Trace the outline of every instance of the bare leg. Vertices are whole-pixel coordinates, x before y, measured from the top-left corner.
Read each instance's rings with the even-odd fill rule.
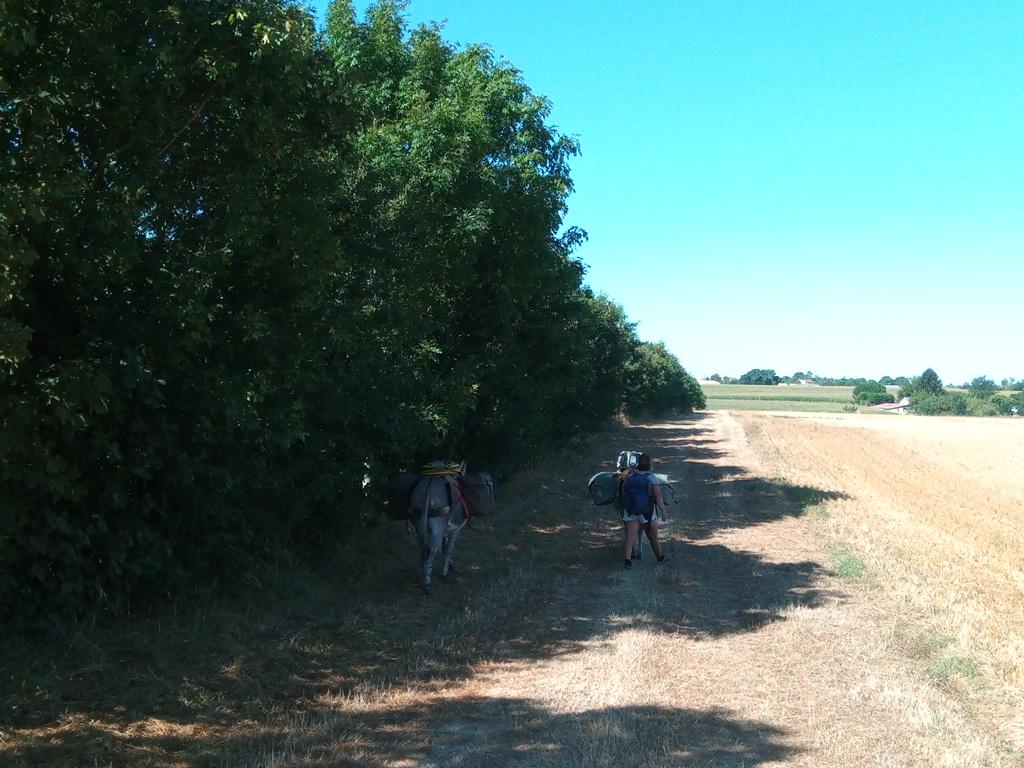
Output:
[[[630,558],[636,560],[641,559],[642,539],[638,533],[633,548],[630,554]],[[628,536],[628,531],[626,522],[623,523],[624,536]]]
[[[626,535],[625,538],[625,560],[630,560],[633,553],[633,550],[638,538],[639,528],[639,522],[634,520],[624,522]]]
[[[643,526],[644,529],[651,544],[651,546],[656,558],[660,558],[662,555],[662,551],[658,535],[658,525],[656,521],[652,521],[652,522]]]

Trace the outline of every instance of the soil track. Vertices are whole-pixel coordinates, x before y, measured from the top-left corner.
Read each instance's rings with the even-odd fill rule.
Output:
[[[414,546],[394,525],[384,528],[375,572],[339,575],[333,583],[294,576],[267,590],[240,616],[232,609],[172,624],[86,631],[68,648],[17,651],[31,673],[17,686],[33,696],[9,695],[11,723],[0,722],[0,765],[273,768],[316,765],[460,768],[728,766],[1009,766],[1018,764],[908,657],[900,604],[862,586],[852,587],[831,570],[811,510],[847,497],[836,489],[801,486],[766,476],[741,424],[726,412],[711,412],[676,422],[624,428],[595,440],[579,454],[504,484],[502,510],[460,541],[459,574],[424,600],[414,586]],[[628,571],[622,568],[622,530],[610,508],[595,508],[582,490],[588,473],[600,471],[624,448],[646,450],[677,483],[680,501],[663,533],[668,562],[657,566],[650,554]],[[79,692],[73,683],[91,670],[98,681]]]
[[[952,701],[924,685],[893,639],[898,607],[849,593],[825,564],[805,510],[840,495],[827,489],[796,487],[762,477],[739,424],[723,411],[680,422],[626,429],[618,446],[603,446],[609,458],[619,446],[647,450],[659,459],[656,468],[679,480],[682,501],[665,533],[670,562],[656,566],[651,555],[631,570],[622,570],[618,530],[578,501],[569,501],[581,542],[567,557],[573,567],[558,579],[533,586],[543,607],[527,620],[503,625],[495,636],[493,655],[478,660],[463,679],[414,689],[349,714],[352,742],[369,763],[378,758],[393,766],[866,766],[1003,765],[994,748]]]

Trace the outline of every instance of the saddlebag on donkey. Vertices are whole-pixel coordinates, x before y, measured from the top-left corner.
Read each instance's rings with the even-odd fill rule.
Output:
[[[402,472],[389,480],[387,499],[385,510],[387,517],[393,520],[407,520],[411,501],[411,494],[420,477],[419,473],[409,472]]]
[[[485,472],[467,472],[459,481],[465,502],[468,506],[472,516],[493,514],[495,510],[494,483],[490,475]]]

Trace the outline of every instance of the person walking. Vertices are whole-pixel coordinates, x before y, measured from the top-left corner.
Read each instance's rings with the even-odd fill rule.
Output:
[[[648,454],[642,453],[638,458],[635,470],[631,469],[622,480],[621,491],[623,502],[623,520],[625,527],[625,568],[631,568],[634,548],[641,530],[646,534],[658,562],[662,563],[666,560],[658,536],[658,520],[668,522],[667,506],[662,495],[659,480],[651,470],[653,462]]]

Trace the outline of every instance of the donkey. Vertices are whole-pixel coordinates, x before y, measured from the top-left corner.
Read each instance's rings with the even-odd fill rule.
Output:
[[[423,592],[430,594],[434,564],[438,554],[443,553],[441,577],[446,578],[452,570],[456,543],[460,533],[469,520],[466,504],[457,478],[452,475],[421,476],[412,490],[410,502],[410,518],[415,528],[420,548],[420,558]]]

